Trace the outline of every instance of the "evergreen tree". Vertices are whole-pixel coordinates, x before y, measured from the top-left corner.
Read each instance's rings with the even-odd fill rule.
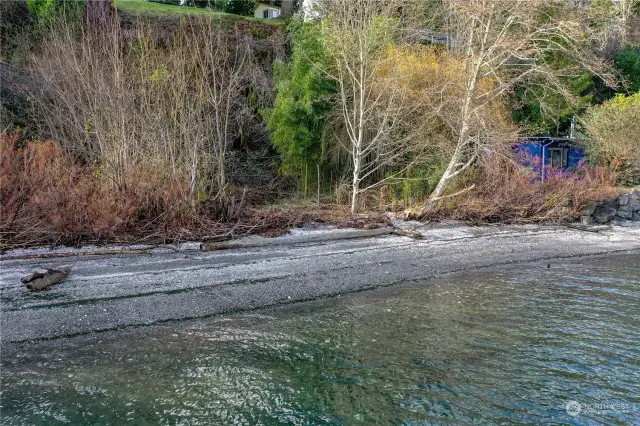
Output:
[[[317,65],[325,60],[324,48],[318,37],[317,24],[294,21],[288,26],[293,45],[293,52],[289,63],[277,62],[275,66],[275,80],[277,93],[273,109],[265,113],[273,144],[283,157],[281,171],[285,174],[299,177],[304,183],[308,182],[308,169],[313,170],[321,160],[322,144],[326,118],[332,107],[326,98],[334,89],[334,83],[323,75]]]

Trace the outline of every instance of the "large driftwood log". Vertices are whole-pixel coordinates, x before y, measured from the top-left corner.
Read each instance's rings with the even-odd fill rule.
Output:
[[[70,266],[58,269],[44,268],[44,272],[36,271],[22,278],[21,281],[30,291],[35,292],[41,291],[51,286],[59,283],[65,280],[70,275],[71,271]]]
[[[361,238],[381,236],[395,233],[394,228],[379,228],[368,230],[336,230],[329,233],[290,236],[281,238],[266,238],[259,240],[236,240],[214,243],[202,243],[200,247],[200,251],[211,251],[233,249],[296,244],[321,242],[328,241]]]
[[[3,260],[17,260],[40,259],[71,257],[103,256],[112,255],[123,255],[146,254],[151,254],[150,249],[120,249],[116,250],[102,250],[87,252],[81,252],[77,251],[52,253],[28,254],[26,255],[6,256],[1,259]]]

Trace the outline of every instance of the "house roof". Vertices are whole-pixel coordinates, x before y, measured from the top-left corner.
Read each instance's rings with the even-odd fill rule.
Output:
[[[525,137],[527,136],[518,138],[518,142],[522,143],[527,142],[553,143],[566,143],[574,145],[584,147],[586,144],[586,140],[578,138],[562,137],[541,136]]]
[[[261,6],[266,6],[266,7],[274,9],[281,10],[281,8],[277,6],[275,6],[268,4],[260,2],[258,5],[258,6],[263,5]]]

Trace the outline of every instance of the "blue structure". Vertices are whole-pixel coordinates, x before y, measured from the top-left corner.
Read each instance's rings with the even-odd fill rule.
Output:
[[[570,172],[582,166],[586,160],[585,149],[580,140],[568,138],[540,137],[530,137],[522,140],[513,147],[517,162],[526,167],[530,167],[537,172],[543,182],[548,175],[550,169],[560,170]]]

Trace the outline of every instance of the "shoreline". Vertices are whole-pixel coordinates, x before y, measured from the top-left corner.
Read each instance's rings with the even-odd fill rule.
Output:
[[[60,338],[95,332],[265,308],[421,280],[426,280],[453,274],[517,263],[624,252],[640,253],[640,227],[610,227],[592,232],[556,226],[504,225],[474,227],[457,224],[432,228],[408,222],[397,222],[394,227],[420,231],[421,239],[392,235],[356,239],[319,241],[301,244],[287,243],[285,235],[283,245],[208,252],[198,251],[196,243],[150,248],[139,253],[97,254],[86,248],[67,252],[63,258],[0,258],[0,293],[2,302],[1,337],[3,343]],[[31,294],[21,284],[19,278],[31,270],[52,263],[71,266],[74,271],[68,280],[43,293]],[[292,233],[300,235],[331,233],[331,229],[297,230]],[[121,246],[130,250],[143,249]]]

